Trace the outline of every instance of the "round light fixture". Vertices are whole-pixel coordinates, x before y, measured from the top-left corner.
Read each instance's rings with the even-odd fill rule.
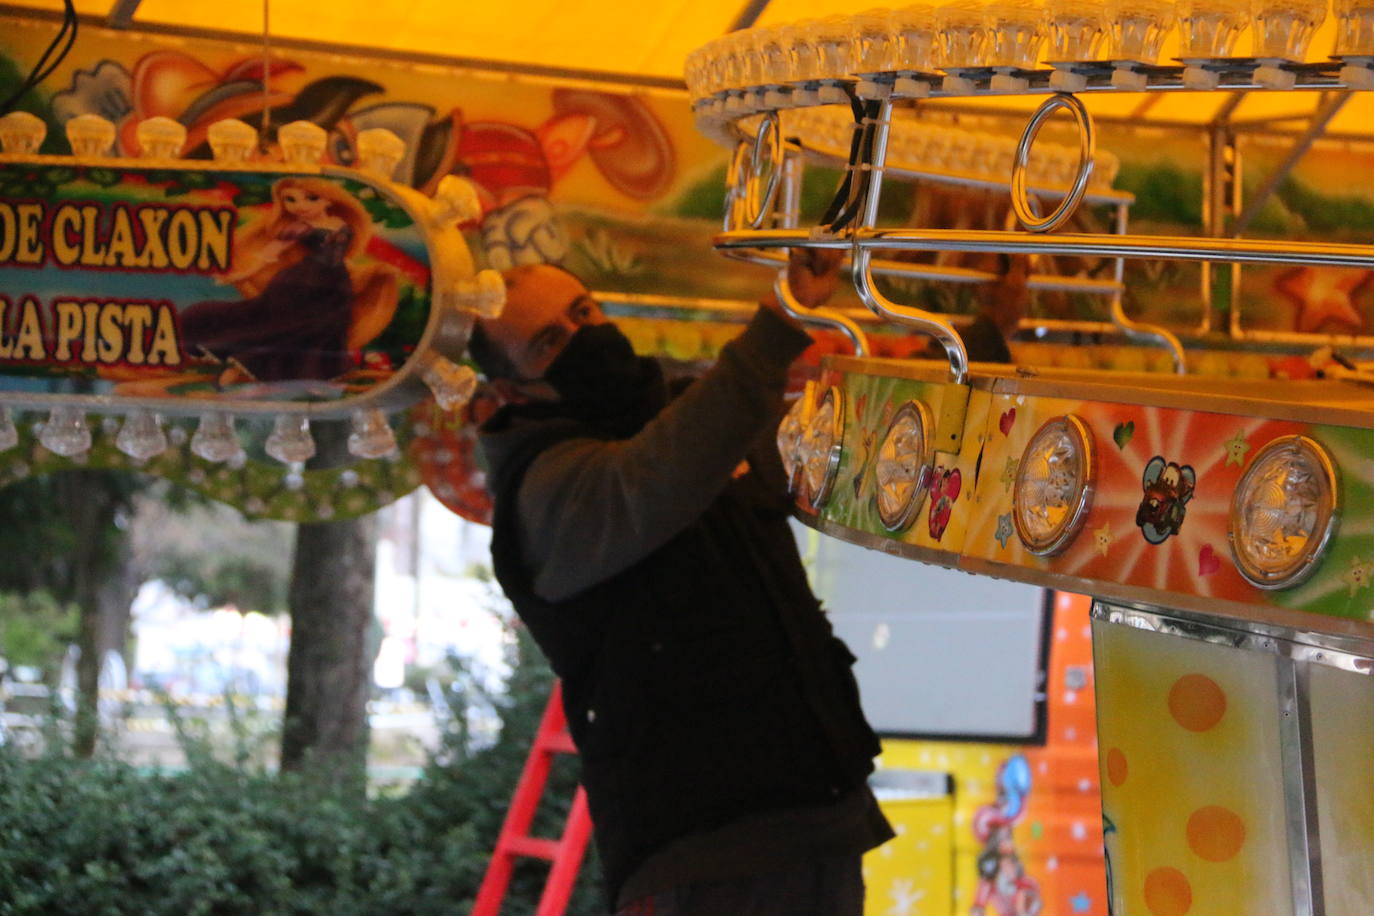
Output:
[[[900,532],[909,527],[918,515],[927,495],[933,450],[933,442],[930,436],[933,425],[930,411],[921,401],[908,401],[899,408],[890,423],[879,447],[874,472],[876,483],[875,501],[880,520],[888,532]]]
[[[843,393],[838,387],[831,387],[825,394],[806,427],[802,449],[803,476],[810,505],[814,509],[819,509],[828,499],[837,476],[841,457],[844,424]]]
[[[1095,487],[1095,456],[1091,430],[1078,418],[1071,414],[1049,420],[1036,431],[1023,451],[1014,482],[1012,519],[1019,539],[1028,551],[1039,556],[1051,556],[1060,552],[1072,542],[1087,516]]]
[[[1335,465],[1325,448],[1309,437],[1294,435],[1274,439],[1258,451],[1239,481],[1231,499],[1228,536],[1236,567],[1245,579],[1262,590],[1292,587],[1307,578],[1314,570],[1335,527],[1339,511],[1339,483]]]

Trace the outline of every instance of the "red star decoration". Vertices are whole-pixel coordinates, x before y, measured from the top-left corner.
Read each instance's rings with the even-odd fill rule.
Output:
[[[1317,331],[1329,322],[1342,325],[1356,333],[1364,328],[1364,319],[1354,305],[1354,299],[1371,278],[1371,271],[1366,269],[1318,268],[1302,266],[1285,273],[1274,282],[1276,289],[1291,299],[1296,307],[1295,328],[1298,332],[1308,333]]]

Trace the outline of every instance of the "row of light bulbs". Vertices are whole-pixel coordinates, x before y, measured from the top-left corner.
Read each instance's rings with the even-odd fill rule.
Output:
[[[1314,32],[1327,16],[1327,0],[1062,0],[957,1],[939,5],[921,4],[731,32],[688,54],[684,76],[695,105],[707,115],[734,116],[751,110],[845,102],[840,80],[858,78],[858,94],[874,98],[892,89],[907,95],[921,95],[929,86],[921,77],[944,71],[944,88],[957,93],[973,91],[965,71],[995,69],[991,88],[1015,92],[1026,84],[1017,74],[1050,61],[1056,68],[1051,85],[1066,92],[1081,89],[1087,82],[1072,64],[1116,62],[1113,84],[1125,89],[1145,89],[1146,77],[1137,67],[1158,63],[1165,37],[1177,26],[1182,61],[1209,61],[1235,56],[1242,33],[1253,24],[1251,56],[1268,64],[1255,73],[1257,82],[1277,88],[1291,88],[1295,77],[1279,64],[1305,60]],[[1356,62],[1341,73],[1356,84],[1370,79],[1367,65],[1374,56],[1374,0],[1333,0],[1339,24],[1334,54]],[[1190,66],[1184,80],[1194,88],[1215,88],[1215,76],[1203,66]]]
[[[67,458],[87,453],[93,443],[84,408],[64,404],[52,408],[38,435],[39,443],[50,452]],[[126,416],[116,436],[116,448],[137,461],[144,462],[166,451],[170,444],[160,416],[152,411],[136,410]],[[204,413],[190,442],[192,453],[212,463],[240,460],[243,453],[231,413],[218,411]],[[350,453],[361,458],[379,458],[394,452],[398,446],[384,410],[366,407],[353,413],[347,445]],[[269,456],[286,464],[308,461],[316,452],[308,418],[302,414],[278,414],[264,448]],[[435,359],[422,373],[442,410],[458,411],[469,402],[477,386],[477,376],[470,368]],[[18,444],[18,434],[10,407],[0,407],[0,453]]]
[[[92,444],[92,435],[84,409],[63,404],[52,409],[38,431],[38,441],[47,450],[62,457],[75,458],[88,452]],[[213,463],[241,463],[246,457],[231,414],[215,412],[203,414],[190,441],[190,449],[196,456]],[[140,410],[125,416],[114,441],[118,450],[142,464],[168,450],[169,438],[161,417],[153,412]],[[315,455],[316,448],[306,416],[284,414],[277,417],[264,448],[270,457],[287,464],[302,463]],[[397,451],[396,440],[384,412],[376,407],[354,413],[347,448],[356,457],[371,459],[384,457]],[[18,445],[18,433],[10,408],[0,408],[0,452]]]
[[[988,181],[1005,182],[1012,172],[1017,141],[1010,137],[912,119],[893,119],[889,130],[886,164],[891,167],[941,174],[960,173]],[[819,148],[842,156],[847,155],[855,123],[847,110],[835,107],[817,107],[786,111],[783,116],[784,133],[803,137]],[[1033,186],[1067,186],[1073,183],[1080,166],[1078,148],[1045,142],[1036,144],[1036,155],[1027,163],[1027,177]],[[1098,190],[1109,189],[1113,184],[1121,166],[1118,156],[1100,149],[1095,152],[1089,187]]]
[[[1340,510],[1339,480],[1334,461],[1321,443],[1304,436],[1286,435],[1275,438],[1257,450],[1231,495],[1228,543],[1238,572],[1254,586],[1268,590],[1293,587],[1313,573],[1332,536]],[[1012,522],[1017,537],[1027,551],[1042,558],[1060,554],[1076,539],[1089,513],[1096,485],[1096,448],[1090,427],[1071,413],[1048,420],[1031,436],[1020,457],[1012,490]],[[817,512],[830,498],[841,460],[845,421],[843,390],[833,386],[822,393],[809,386],[778,427],[777,445],[794,490]],[[874,463],[876,509],[882,524],[890,533],[899,534],[915,521],[928,493],[934,451],[932,413],[917,399],[899,406],[885,432]]]
[[[260,144],[259,131],[239,119],[223,119],[210,124],[206,134],[216,165],[246,165],[253,161]],[[358,166],[362,171],[389,179],[406,153],[406,142],[384,127],[359,131],[356,140]],[[81,114],[68,119],[63,127],[73,155],[80,158],[97,158],[111,155],[117,134],[116,126],[106,118],[92,114]],[[187,138],[186,126],[171,118],[156,116],[141,120],[135,130],[141,158],[159,160],[178,159],[183,152]],[[288,164],[317,165],[324,160],[328,137],[324,129],[311,121],[299,120],[279,127],[277,136],[283,160]],[[47,135],[47,126],[43,120],[27,112],[11,112],[0,119],[0,147],[5,154],[30,155],[37,153]]]

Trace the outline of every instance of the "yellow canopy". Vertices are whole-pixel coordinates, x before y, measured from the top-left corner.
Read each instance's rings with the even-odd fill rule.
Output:
[[[866,5],[847,0],[528,0],[517,3],[479,3],[469,0],[229,0],[213,3],[190,0],[76,0],[77,11],[90,20],[122,27],[254,40],[263,34],[265,7],[271,36],[278,41],[404,54],[540,71],[612,75],[633,81],[678,84],[685,54],[742,22],[765,26],[821,16],[852,13]],[[1149,97],[1103,92],[1086,97],[1093,114],[1199,125],[1210,122],[1227,103],[1229,92],[1151,93]],[[1230,116],[1240,123],[1292,116],[1297,131],[1321,104],[1321,94],[1313,92],[1250,92]],[[1327,125],[1329,135],[1369,135],[1374,128],[1374,102],[1362,91]],[[1337,27],[1330,17],[1313,40],[1309,59],[1323,59],[1333,48]],[[975,100],[973,104],[1026,110],[1040,103],[1039,97]],[[59,12],[62,0],[19,0],[7,9]],[[1170,61],[1177,50],[1176,35],[1166,42],[1161,60]]]

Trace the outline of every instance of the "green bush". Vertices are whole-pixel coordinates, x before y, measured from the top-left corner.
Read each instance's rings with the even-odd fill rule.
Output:
[[[291,914],[452,916],[470,910],[547,695],[550,676],[540,663],[520,664],[501,709],[503,726],[496,744],[475,752],[456,735],[408,793],[371,799],[346,787],[316,785],[294,774],[274,774],[219,762],[199,753],[185,772],[147,774],[114,760],[81,761],[58,754],[27,761],[0,746],[0,916],[111,914],[194,916],[201,914]],[[569,759],[556,768],[535,832],[555,836],[570,802],[575,776]],[[512,882],[503,914],[533,914],[547,867],[523,862]],[[584,916],[602,912],[594,863],[584,866],[569,914]]]

